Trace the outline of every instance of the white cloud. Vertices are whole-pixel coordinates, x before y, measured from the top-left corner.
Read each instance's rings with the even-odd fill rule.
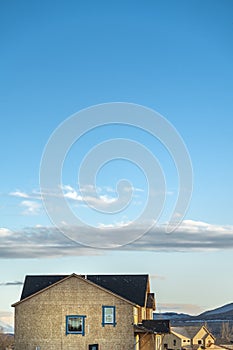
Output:
[[[9,234],[8,236],[0,236],[0,258],[12,258],[10,259],[19,258],[46,258],[68,256],[99,255],[102,253],[95,249],[86,247],[72,241],[60,232],[57,228],[45,226],[38,226],[34,227],[24,228],[23,230],[13,231],[8,230]],[[4,230],[4,228],[0,228],[0,232]],[[69,227],[70,231],[75,228]]]
[[[70,201],[77,202],[78,205],[82,205],[94,207],[100,210],[104,210],[112,205],[114,206],[113,211],[117,209],[118,210],[125,206],[128,202],[127,198],[130,188],[126,187],[124,188],[119,199],[117,191],[110,187],[99,187],[91,185],[87,185],[82,187],[77,190],[68,184],[69,185],[62,185],[61,188],[63,192],[57,191],[53,192],[48,190],[44,194],[40,191],[34,190],[30,193],[27,193],[20,190],[17,190],[9,193],[9,195],[16,197],[25,199],[20,205],[26,208],[23,213],[25,215],[34,215],[38,213],[41,205],[37,202],[40,201],[41,203],[42,196],[45,195],[53,197],[62,196]],[[133,197],[135,198],[139,196],[135,193],[143,192],[143,189],[131,187],[134,193]],[[130,204],[135,205],[134,201]],[[138,204],[140,201],[138,199]],[[124,199],[124,195],[126,196]]]
[[[82,196],[78,195],[78,193],[77,192],[73,190],[69,190],[69,192],[64,193],[64,197],[68,199],[71,199],[77,201],[82,202],[83,200]]]
[[[15,190],[17,191],[13,191],[8,194],[11,196],[21,198],[28,199],[41,200],[41,192],[36,190],[34,190],[30,193],[26,193],[26,192],[19,190]]]
[[[98,243],[98,247],[105,247],[105,243],[109,236],[113,234],[113,243],[118,241],[118,237],[126,237],[129,242],[131,237],[136,237],[135,232],[140,232],[138,227],[134,227],[133,224],[127,226],[127,221],[123,221],[114,225],[100,224],[98,228],[78,227],[65,226],[65,230],[67,237],[54,227],[41,226],[26,228],[20,231],[12,231],[5,228],[0,228],[0,258],[35,258],[65,256],[94,255],[102,254],[103,250],[84,246],[69,239],[69,234],[78,233],[77,237],[80,242],[85,242],[86,236],[90,242]],[[151,230],[140,238],[132,243],[115,249],[127,251],[151,251],[158,252],[165,251],[170,252],[179,251],[183,252],[216,250],[227,249],[233,249],[233,226],[221,226],[190,220],[185,220],[179,228],[171,234],[166,234],[165,226],[159,226]]]
[[[216,225],[207,223],[205,222],[190,220],[184,220],[181,224],[178,229],[179,230],[187,231],[187,233],[202,233],[200,232],[209,233],[213,234],[211,235],[218,234],[216,235],[228,233],[233,233],[233,227],[229,226]]]
[[[112,197],[106,194],[99,194],[101,192],[99,187],[98,189],[98,193],[95,190],[93,186],[85,186],[87,187],[81,189],[79,192],[77,191],[69,185],[66,185],[62,187],[64,195],[65,198],[82,203],[84,203],[95,206],[107,206],[117,201],[117,197]]]
[[[118,195],[115,189],[111,187],[108,187],[104,186],[103,188],[99,187],[95,187],[91,185],[88,185],[79,189],[78,191],[73,188],[72,186],[68,185],[63,185],[62,188],[64,195],[65,198],[80,202],[87,202],[91,204],[89,205],[109,205],[119,200]],[[124,187],[123,192],[124,190],[123,195],[124,193],[126,194],[132,190],[134,192],[144,192],[144,190],[137,188]],[[109,195],[110,193],[115,195]],[[139,195],[135,195],[135,197],[138,196]]]
[[[135,192],[144,192],[144,190],[140,188],[138,188],[131,186],[127,186],[129,187],[125,186],[124,189],[125,192],[132,192],[130,191]]]
[[[4,237],[11,236],[12,235],[12,231],[8,229],[4,228],[0,228],[0,237]]]
[[[126,227],[132,223],[131,221],[119,221],[121,222],[112,223],[114,224],[109,224],[99,223],[97,227],[101,229],[105,229],[110,228],[114,229],[117,228],[121,228]]]
[[[21,206],[25,208],[22,213],[24,215],[38,215],[40,211],[41,207],[41,204],[37,202],[29,200],[25,200],[21,202]]]
[[[11,197],[12,196],[22,198],[29,198],[30,196],[26,193],[19,190],[17,190],[9,193]]]
[[[106,195],[103,195],[99,196],[99,198],[103,203],[110,204],[116,201],[117,199],[118,198],[108,196]]]

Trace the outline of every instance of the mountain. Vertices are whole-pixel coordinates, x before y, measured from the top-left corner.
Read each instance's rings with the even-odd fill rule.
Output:
[[[164,313],[154,313],[154,319],[168,319],[172,321],[172,320],[176,321],[181,320],[187,320],[194,317],[188,314],[180,313],[170,312],[166,312]]]
[[[207,311],[203,313],[196,317],[208,320],[209,319],[213,320],[218,319],[229,320],[233,320],[233,303],[230,303],[212,310]]]
[[[1,321],[0,322],[0,332],[12,334],[14,333],[14,330],[12,326]]]
[[[216,320],[224,322],[227,321],[232,321],[233,323],[233,303],[230,303],[212,310],[206,311],[200,314],[201,315],[194,316],[187,314],[171,312],[159,313],[154,313],[154,318],[157,319],[166,319],[164,318],[170,319],[170,320],[175,322],[176,321],[199,322],[204,321],[216,321]]]
[[[194,316],[186,314],[172,312],[158,313],[154,313],[154,319],[169,319],[172,326],[189,326],[191,325],[196,326],[200,326],[206,324],[208,328],[213,334],[216,338],[221,339],[222,333],[223,324],[226,324],[227,328],[232,332],[233,332],[233,303],[230,303],[212,310],[209,310],[202,313],[200,315]],[[232,342],[233,340],[233,333],[232,334]]]

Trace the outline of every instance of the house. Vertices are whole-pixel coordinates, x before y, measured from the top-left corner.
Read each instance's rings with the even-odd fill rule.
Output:
[[[161,350],[162,334],[170,332],[169,322],[152,320],[152,315],[155,308],[155,296],[150,290],[149,275],[84,275],[70,274],[72,275],[26,276],[20,301],[12,305],[15,309],[15,350],[56,350],[60,349],[67,350],[75,349],[92,350]]]
[[[161,350],[162,348],[162,341],[165,334],[169,334],[170,332],[170,321],[168,320],[142,320],[142,324],[135,325],[135,333],[136,339],[135,346],[134,350]]]
[[[171,327],[171,333],[164,336],[163,341],[163,349],[169,349],[176,350],[185,349],[196,349],[200,348],[201,349],[210,347],[215,341],[214,337],[205,326],[198,326],[200,327],[192,326],[184,326],[182,327]]]

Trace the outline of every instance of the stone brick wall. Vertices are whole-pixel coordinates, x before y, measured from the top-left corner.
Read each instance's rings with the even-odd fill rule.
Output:
[[[134,318],[133,305],[101,289],[83,279],[73,276],[56,285],[16,305],[15,310],[15,350],[35,350],[37,345],[42,350],[72,350],[77,349],[88,350],[88,345],[98,343],[100,350],[134,350],[134,333],[133,326]],[[70,334],[66,335],[66,315],[85,315],[85,335],[79,334]],[[102,305],[116,306],[116,326],[108,325],[102,326]]]

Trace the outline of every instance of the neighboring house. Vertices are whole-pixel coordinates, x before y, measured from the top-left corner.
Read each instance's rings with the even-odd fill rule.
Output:
[[[20,301],[12,305],[15,309],[15,350],[56,350],[60,349],[67,350],[75,349],[96,350],[160,350],[162,341],[161,334],[170,332],[169,321],[152,321],[152,314],[155,309],[155,301],[154,294],[150,292],[149,275],[90,275],[84,276],[72,274],[67,276],[54,275],[50,276],[26,276]]]
[[[163,341],[163,349],[179,350],[182,349],[192,349],[205,348],[210,347],[211,344],[214,344],[215,340],[214,336],[213,336],[205,326],[198,327],[190,326],[186,326],[184,327],[171,327],[171,333],[164,336]]]
[[[136,337],[135,350],[141,350],[139,349],[148,350],[161,350],[162,348],[162,342],[163,338],[166,334],[170,333],[170,321],[168,320],[143,320],[141,324],[135,325],[135,333]]]
[[[203,327],[196,327],[199,328],[198,332],[195,334],[192,340],[193,345],[200,345],[205,348],[210,347],[210,345],[215,343],[215,338],[205,326],[201,326]]]

